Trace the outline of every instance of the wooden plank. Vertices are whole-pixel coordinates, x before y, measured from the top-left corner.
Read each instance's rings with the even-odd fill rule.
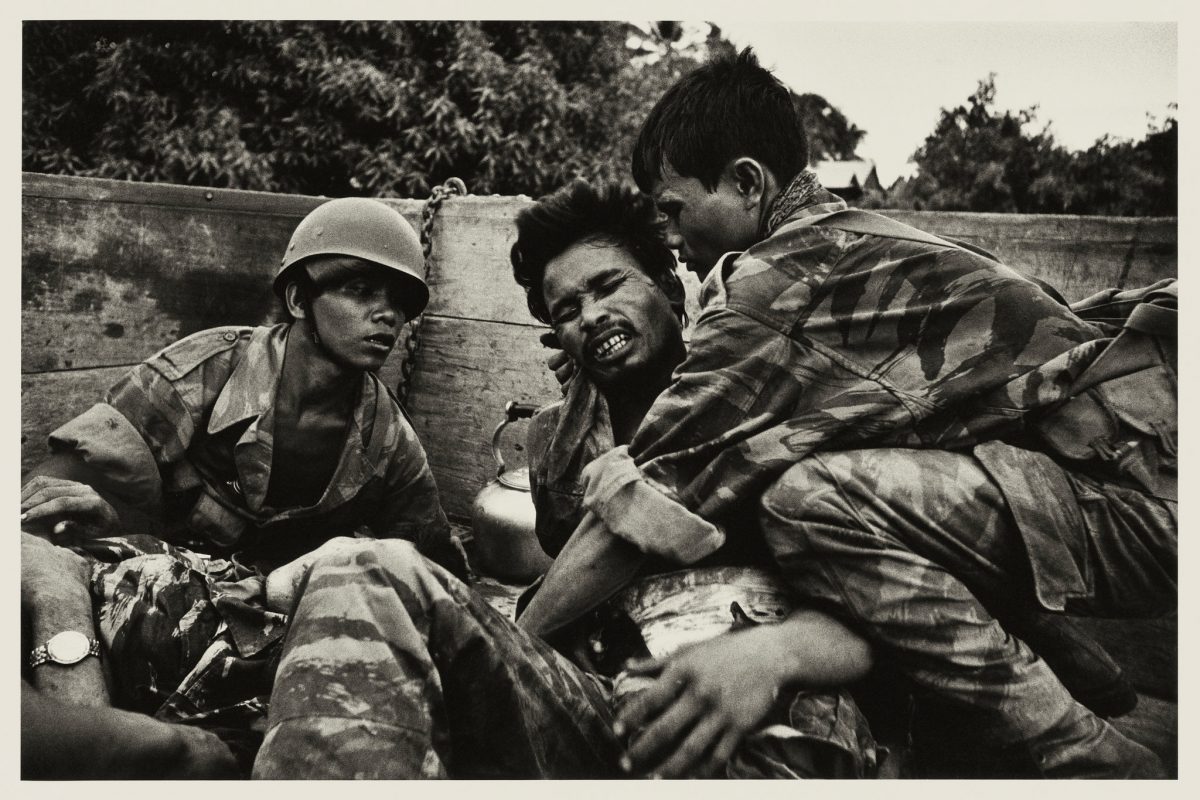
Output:
[[[244,190],[218,189],[161,183],[152,183],[52,175],[24,172],[22,176],[22,196],[53,200],[82,201],[110,204],[157,205],[174,208],[209,209],[244,213],[273,215],[299,219],[328,198],[321,196],[298,195]],[[411,199],[380,198],[396,207],[414,224],[419,218],[423,201]]]
[[[186,187],[157,187],[104,181],[108,193],[144,191],[155,203],[138,193],[130,200],[47,197],[48,192],[26,195],[23,206],[22,370],[26,372],[132,364],[190,332],[220,325],[258,323],[273,315],[274,302],[268,285],[291,231],[305,208],[295,208],[295,198],[283,197],[286,214],[242,209],[245,203],[203,205],[202,190]],[[309,207],[320,201],[315,198],[302,198]],[[256,193],[267,200],[276,196]]]
[[[463,199],[452,198],[444,202],[435,219],[433,229],[433,248],[429,274],[431,293],[429,313],[462,318],[532,324],[536,322],[528,311],[524,292],[513,279],[509,253],[516,236],[514,218],[520,210],[533,204],[528,198],[491,197],[487,198],[468,197]]]
[[[502,421],[504,405],[510,400],[543,405],[562,396],[553,375],[544,367],[546,352],[536,340],[541,328],[490,322],[451,320],[431,316],[425,321],[408,408],[417,432],[426,449],[448,513],[469,517],[474,496],[496,473],[490,446],[493,429]],[[523,444],[524,426],[514,425],[511,437],[505,432],[511,449],[505,460],[523,466],[523,456],[514,445]]]
[[[46,438],[48,433],[102,399],[104,392],[124,374],[124,368],[109,368],[26,375],[21,378],[21,470],[23,474],[47,456]]]
[[[965,241],[995,253],[1010,265],[1049,282],[1061,291],[1072,302],[1109,286],[1140,286],[1177,274],[1177,220],[1173,218],[1133,218],[1054,215],[984,214],[957,212],[923,212],[888,210],[881,213],[932,233]]]

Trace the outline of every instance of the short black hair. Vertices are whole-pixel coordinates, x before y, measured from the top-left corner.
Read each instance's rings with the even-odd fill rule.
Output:
[[[786,185],[808,164],[808,139],[800,112],[793,100],[792,91],[761,65],[750,47],[738,53],[726,52],[707,61],[675,82],[654,105],[641,129],[632,153],[632,174],[637,185],[647,193],[663,176],[664,166],[668,164],[681,176],[697,178],[708,191],[714,190],[725,166],[733,159],[744,156],[755,158],[768,167],[782,185]]]
[[[515,280],[525,289],[528,308],[535,319],[550,325],[551,317],[543,295],[543,281],[547,264],[577,242],[593,240],[607,242],[623,247],[631,253],[642,270],[666,295],[677,315],[683,320],[684,289],[676,271],[677,262],[662,238],[662,223],[652,200],[632,187],[612,182],[595,186],[583,180],[576,180],[519,212],[516,218],[517,238],[509,253]]]

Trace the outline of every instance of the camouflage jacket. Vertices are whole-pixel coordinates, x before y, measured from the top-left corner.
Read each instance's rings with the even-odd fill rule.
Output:
[[[375,375],[365,372],[340,458],[326,489],[317,504],[302,508],[272,508],[265,503],[271,475],[274,405],[290,324],[271,327],[225,327],[199,332],[169,346],[132,370],[107,393],[104,401],[50,434],[51,451],[76,455],[103,491],[165,523],[164,538],[209,552],[261,551],[268,562],[283,563],[335,535],[349,535],[363,529],[375,536],[409,538],[425,550],[442,551],[450,544],[449,528],[423,448],[395,401]]]
[[[859,233],[812,221],[846,207],[838,198],[818,188],[816,195],[770,230],[767,237],[743,253],[725,256],[701,285],[701,308],[688,353],[671,386],[655,402],[629,448],[644,481],[711,521],[728,520],[790,466],[814,452],[873,447],[904,447],[975,451],[1004,489],[1035,559],[1051,564],[1065,555],[1062,526],[1071,527],[1068,511],[1060,514],[1046,496],[1069,498],[1072,490],[1061,469],[1027,440],[1027,414],[1062,400],[1069,385],[1108,340],[1035,283],[985,254],[914,231],[912,239]]]

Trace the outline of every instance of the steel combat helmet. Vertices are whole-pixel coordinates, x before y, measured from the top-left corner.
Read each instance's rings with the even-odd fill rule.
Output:
[[[424,258],[419,239],[412,227],[399,212],[380,201],[368,198],[341,198],[325,202],[312,211],[299,223],[292,236],[273,282],[273,291],[282,298],[286,286],[302,263],[313,257],[322,255],[351,256],[381,265],[395,271],[403,283],[402,302],[405,318],[411,320],[421,313],[427,304],[429,296],[428,286],[423,278]]]

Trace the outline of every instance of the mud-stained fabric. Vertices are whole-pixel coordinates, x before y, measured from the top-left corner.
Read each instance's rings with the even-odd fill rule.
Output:
[[[1030,571],[1002,492],[976,459],[970,455],[926,450],[876,449],[814,455],[788,470],[763,496],[761,521],[764,535],[797,594],[830,609],[880,647],[880,657],[892,661],[924,691],[954,704],[971,724],[972,747],[992,756],[1011,746],[1034,748],[1036,774],[1079,777],[1160,776],[1163,768],[1149,751],[1125,738],[1074,701],[1044,661],[999,625],[989,607],[1034,606]],[[1121,597],[1142,596],[1149,602],[1172,602],[1174,584],[1155,585],[1159,567],[1148,548],[1140,558],[1122,543],[1133,540],[1132,530],[1095,544],[1104,561],[1125,554],[1124,568],[1102,578],[1114,603],[1093,607],[1094,614],[1119,614]]]
[[[334,553],[316,560],[301,591],[280,663],[267,734],[253,772],[259,778],[599,778],[619,776],[620,745],[611,732],[615,699],[610,681],[580,668],[494,610],[475,593],[401,541],[363,542],[357,552]],[[813,777],[860,776],[873,765],[864,761],[873,746],[857,708],[837,693],[802,693],[759,733],[746,740],[726,769],[728,777]]]
[[[272,508],[266,504],[273,454],[274,408],[290,324],[269,327],[226,327],[198,332],[168,347],[136,367],[112,387],[102,403],[51,433],[49,442],[52,452],[71,454],[90,470],[97,488],[165,523],[163,530],[134,530],[127,533],[154,533],[212,555],[253,549],[257,557],[280,565],[336,535],[350,535],[363,528],[380,537],[401,537],[415,542],[430,556],[465,575],[422,446],[393,398],[375,375],[364,373],[336,467],[318,503],[304,508]]]

